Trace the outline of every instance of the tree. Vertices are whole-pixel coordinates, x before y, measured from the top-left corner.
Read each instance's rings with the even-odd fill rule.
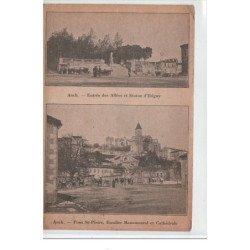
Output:
[[[142,167],[153,167],[159,165],[160,161],[160,160],[156,153],[154,152],[149,151],[148,153],[147,151],[147,154],[141,157],[140,156],[139,163],[138,165]]]
[[[96,41],[95,43],[96,37],[92,28],[89,32],[88,34],[84,34],[77,39],[74,44],[75,44],[74,47],[75,57],[80,59],[87,58],[93,58],[95,57]]]
[[[99,148],[101,146],[97,143],[94,143],[93,146],[95,148]]]
[[[65,137],[61,138],[58,144],[58,165],[59,171],[63,171],[68,172],[70,173],[71,177],[73,177],[75,173],[81,171],[79,170],[84,169],[88,167],[90,163],[88,155],[88,153],[85,149],[85,143],[83,139],[79,137],[78,140],[79,143],[73,145],[72,142],[72,136],[70,137]]]
[[[69,34],[66,28],[65,27],[62,31],[56,32],[52,34],[52,35],[47,42],[47,65],[49,69],[56,70],[57,68],[58,62],[60,57],[74,57],[74,39],[72,34]]]
[[[103,40],[100,40],[100,44],[99,46],[100,50],[101,58],[105,60],[106,63],[109,63],[110,61],[110,54],[114,49],[112,45],[112,44],[109,34],[108,34],[104,36]]]
[[[123,40],[120,34],[117,32],[115,35],[113,43],[113,47],[115,51],[116,50],[120,47],[122,46],[123,42]]]
[[[124,46],[118,47],[114,53],[114,59],[115,63],[120,63],[121,61],[125,61],[134,59],[139,60],[143,58],[143,59],[147,59],[151,57],[152,53],[152,48],[149,47],[143,48],[139,45],[126,45]]]
[[[111,149],[112,150],[116,151],[129,152],[131,149],[130,145],[126,145],[128,146],[112,146]]]
[[[144,137],[143,144],[143,150],[148,152],[149,151],[149,147],[151,140],[150,138],[146,137],[145,139]]]
[[[152,48],[148,47],[147,47],[143,49],[143,51],[144,57],[143,55],[144,60],[145,60],[151,57],[152,55]]]
[[[110,53],[113,52],[113,57],[114,63],[121,63],[122,61],[126,62],[127,60],[136,59],[136,60],[143,59],[145,60],[151,57],[152,53],[152,48],[148,47],[144,48],[137,44],[131,45],[127,45],[123,46],[123,40],[121,36],[118,32],[115,34],[114,39],[111,39],[109,34],[106,34],[103,38],[98,40],[98,41],[93,29],[91,28],[87,34],[83,34],[75,39],[72,34],[69,33],[65,27],[63,30],[53,33],[51,37],[47,40],[47,65],[48,69],[53,70],[57,70],[58,62],[60,57],[76,58],[81,59],[104,59],[106,63],[110,63]]]

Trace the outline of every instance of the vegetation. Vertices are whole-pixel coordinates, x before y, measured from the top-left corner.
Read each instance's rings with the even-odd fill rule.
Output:
[[[47,43],[47,63],[48,69],[53,70],[57,70],[58,61],[60,57],[76,58],[81,59],[104,59],[107,64],[110,60],[110,52],[113,52],[113,57],[114,63],[118,63],[125,62],[131,59],[147,59],[151,57],[152,53],[152,48],[148,47],[143,48],[139,45],[123,45],[123,40],[120,34],[116,32],[116,34],[112,40],[109,34],[108,34],[103,37],[103,39],[98,39],[92,29],[86,34],[84,34],[75,39],[72,34],[69,33],[65,27],[62,31],[54,32],[48,40]]]
[[[87,173],[87,168],[96,164],[102,164],[103,162],[107,162],[108,156],[104,155],[100,152],[98,151],[90,152],[88,149],[90,146],[85,143],[80,143],[76,146],[72,146],[72,144],[65,140],[59,144],[58,151],[58,163],[59,171],[62,172],[67,172],[73,177],[74,174],[78,172],[85,173]],[[93,148],[95,148],[100,144],[94,144]]]
[[[144,155],[139,158],[139,162],[138,166],[143,167],[150,167],[161,166],[166,168],[170,168],[173,164],[173,162],[162,158],[157,156],[158,155],[154,152],[149,151],[146,155]]]
[[[68,172],[72,176],[81,169],[82,170],[86,169],[86,168],[90,163],[89,157],[86,157],[87,151],[83,148],[85,147],[80,147],[76,150],[69,144],[65,143],[59,147],[58,152],[58,163],[59,171],[64,172]]]

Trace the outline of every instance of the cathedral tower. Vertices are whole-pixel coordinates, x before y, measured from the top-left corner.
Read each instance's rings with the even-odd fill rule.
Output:
[[[140,154],[142,153],[143,149],[143,142],[142,133],[142,129],[139,122],[138,123],[135,129],[135,142],[137,149],[137,153]]]
[[[138,122],[136,127],[135,130],[135,136],[137,137],[141,137],[142,135],[142,129],[139,122]]]

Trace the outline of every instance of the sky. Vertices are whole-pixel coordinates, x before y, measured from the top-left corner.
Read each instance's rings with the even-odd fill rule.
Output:
[[[118,105],[58,105],[52,104],[47,106],[47,114],[59,119],[63,124],[59,131],[58,136],[61,137],[68,134],[79,135],[88,140],[91,144],[95,143],[104,144],[107,136],[112,136],[117,138],[125,137],[129,139],[134,135],[135,128],[138,122],[140,123],[143,135],[151,135],[153,139],[158,139],[162,147],[166,146],[186,150],[188,150],[188,108],[183,106],[140,106]]]
[[[98,38],[103,38],[105,34],[109,34],[113,38],[117,31],[123,37],[123,45],[132,44],[138,44],[145,48],[147,46],[153,48],[153,54],[150,60],[153,61],[157,61],[162,59],[173,58],[181,59],[181,54],[180,45],[187,43],[189,38],[189,14],[153,14],[131,13],[52,13],[47,13],[46,35],[47,39],[51,36],[53,32],[60,31],[65,27],[76,38],[81,35],[88,32],[92,28]]]

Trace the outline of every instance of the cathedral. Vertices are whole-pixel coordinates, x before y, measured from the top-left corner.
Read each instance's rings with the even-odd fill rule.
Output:
[[[143,151],[143,142],[142,129],[140,124],[139,121],[135,129],[135,136],[133,136],[129,142],[130,142],[131,150],[134,153],[140,155]]]
[[[142,128],[139,122],[138,122],[136,127],[135,130],[135,135],[129,140],[130,148],[130,149],[133,154],[140,155],[144,152],[147,151],[155,152],[157,155],[160,154],[160,150],[161,148],[159,143],[157,139],[153,139],[150,135],[143,135],[142,132]]]
[[[159,157],[161,150],[161,146],[157,139],[153,139],[150,135],[143,135],[142,130],[142,128],[139,122],[138,122],[135,128],[134,136],[132,136],[129,140],[125,137],[119,138],[109,137],[109,135],[106,139],[106,143],[105,145],[110,149],[117,147],[121,147],[119,148],[130,146],[130,153],[133,155],[142,155],[143,153],[150,152],[155,152]]]

